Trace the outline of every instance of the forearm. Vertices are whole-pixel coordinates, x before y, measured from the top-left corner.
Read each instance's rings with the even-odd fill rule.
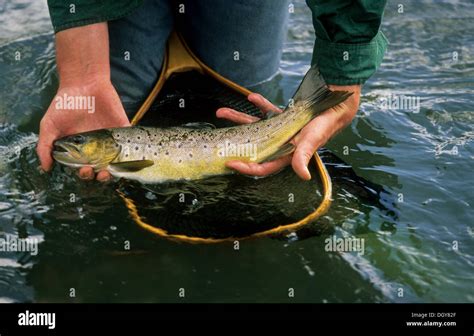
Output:
[[[56,33],[56,58],[61,88],[86,84],[98,81],[110,81],[109,42],[107,22],[103,22],[69,29]]]

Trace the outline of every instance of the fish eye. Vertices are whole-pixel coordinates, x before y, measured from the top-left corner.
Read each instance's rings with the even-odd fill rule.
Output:
[[[85,137],[81,135],[77,135],[72,138],[73,143],[77,144],[80,145],[78,144],[83,144],[85,141]]]

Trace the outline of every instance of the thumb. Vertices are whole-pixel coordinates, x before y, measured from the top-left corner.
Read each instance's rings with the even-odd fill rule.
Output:
[[[319,141],[315,136],[311,136],[311,134],[309,134],[300,141],[297,147],[293,156],[292,162],[292,166],[297,175],[301,177],[304,180],[311,180],[311,175],[308,168],[308,165],[312,157],[318,148]]]

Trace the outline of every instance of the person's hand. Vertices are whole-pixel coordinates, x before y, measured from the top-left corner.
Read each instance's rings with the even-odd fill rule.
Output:
[[[302,129],[291,141],[296,147],[293,154],[279,158],[273,161],[263,163],[247,162],[234,160],[226,162],[226,166],[243,174],[257,176],[265,176],[276,172],[291,163],[293,169],[299,177],[306,181],[312,178],[308,169],[308,165],[315,152],[337,133],[351,123],[357,112],[359,106],[361,87],[360,85],[348,86],[343,86],[329,85],[330,89],[336,91],[349,91],[354,93],[348,99],[336,107],[325,111],[315,118]],[[228,108],[219,108],[216,113],[217,117],[227,119],[240,124],[251,123],[259,120],[259,118]],[[281,110],[259,94],[252,93],[248,96],[248,100],[259,108],[264,114],[268,112],[282,112]]]
[[[53,164],[53,160],[51,154],[54,140],[67,135],[103,128],[131,126],[130,124],[119,97],[110,81],[101,79],[99,80],[91,80],[87,83],[65,87],[60,87],[55,97],[41,121],[37,151],[41,164],[42,169],[46,171],[50,170]],[[79,97],[89,99],[94,102],[93,110],[84,109],[64,109],[57,102],[66,98],[70,97],[74,98]],[[82,179],[89,180],[94,179],[94,170],[90,167],[82,167],[79,171],[79,175]],[[110,174],[106,171],[100,171],[97,175],[97,179],[103,181],[110,179]]]
[[[103,128],[129,126],[130,124],[117,93],[110,80],[110,65],[108,27],[107,21],[93,24],[66,29],[55,34],[56,48],[56,61],[60,85],[56,96],[41,121],[37,151],[43,170],[47,171],[51,169],[53,162],[51,155],[54,140],[67,135]],[[93,179],[95,174],[92,167],[84,167],[79,170],[79,176],[84,179]],[[97,174],[97,180],[107,180],[111,177],[108,172],[102,171]],[[92,102],[92,106],[84,106],[76,99],[80,99],[84,102]],[[70,107],[68,99],[72,99],[73,103]]]

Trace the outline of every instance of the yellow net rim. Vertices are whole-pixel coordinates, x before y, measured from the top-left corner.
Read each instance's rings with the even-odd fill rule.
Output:
[[[279,234],[289,233],[299,229],[307,224],[316,220],[328,211],[332,201],[332,184],[330,176],[318,153],[314,153],[314,158],[319,176],[323,186],[323,199],[317,208],[311,213],[297,222],[281,225],[274,228],[252,234],[248,236],[242,237],[210,238],[195,237],[184,235],[167,233],[167,231],[147,223],[141,217],[133,200],[129,199],[121,190],[116,190],[125,203],[133,220],[141,227],[145,230],[161,237],[176,241],[191,243],[217,243],[263,237]],[[163,63],[163,69],[157,82],[147,98],[133,118],[131,124],[136,126],[148,110],[164,85],[167,79],[174,73],[194,70],[212,77],[235,91],[247,96],[252,92],[247,89],[242,87],[217,73],[199,60],[192,52],[187,45],[182,37],[178,33],[173,32],[169,39]]]

